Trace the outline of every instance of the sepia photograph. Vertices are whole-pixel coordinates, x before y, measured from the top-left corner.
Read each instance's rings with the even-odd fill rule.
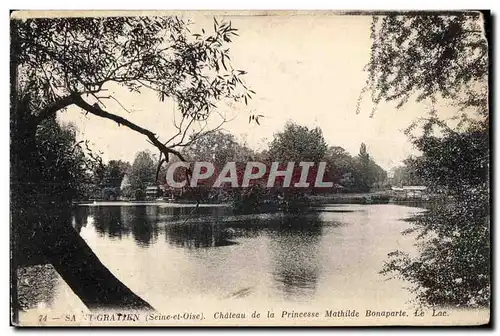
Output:
[[[491,17],[490,11],[253,11],[19,11],[10,11],[10,325],[17,327],[83,326],[169,327],[284,326],[362,327],[381,326],[490,326],[492,257],[490,193]]]

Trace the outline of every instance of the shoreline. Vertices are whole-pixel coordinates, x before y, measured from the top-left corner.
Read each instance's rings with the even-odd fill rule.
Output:
[[[345,193],[307,196],[307,200],[303,206],[319,206],[327,204],[387,204],[410,205],[427,205],[433,202],[434,198],[428,196],[424,197],[411,197],[407,198],[395,196],[394,194],[387,191],[376,191],[378,192],[356,193]],[[197,203],[193,201],[182,200],[176,201],[164,201],[152,200],[146,201],[124,200],[109,201],[101,200],[93,200],[91,201],[79,201],[72,204],[76,206],[142,206],[140,205],[149,206],[188,207],[196,207]],[[231,207],[231,202],[222,202],[220,203],[200,203],[198,207]],[[281,207],[284,204],[264,203],[261,205],[265,208],[271,206]]]

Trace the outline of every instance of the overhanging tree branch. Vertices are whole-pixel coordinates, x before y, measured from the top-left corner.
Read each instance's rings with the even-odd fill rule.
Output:
[[[75,105],[90,113],[94,115],[114,121],[120,125],[123,125],[137,132],[146,136],[150,140],[152,144],[156,147],[167,157],[169,153],[176,155],[181,161],[186,161],[182,154],[178,151],[172,148],[167,146],[161,142],[155,134],[149,130],[137,125],[134,123],[122,117],[108,112],[103,110],[97,106],[88,104],[84,99],[79,96],[75,96],[74,101]]]
[[[71,95],[69,95],[60,99],[55,101],[55,102],[41,110],[40,111],[34,118],[35,125],[36,124],[38,124],[45,119],[50,116],[54,114],[58,111],[67,107],[73,104],[74,102],[75,96]]]

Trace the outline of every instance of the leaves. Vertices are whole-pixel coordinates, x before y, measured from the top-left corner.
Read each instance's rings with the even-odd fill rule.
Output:
[[[269,146],[269,153],[272,158],[283,162],[302,161],[319,162],[323,159],[327,149],[327,145],[320,128],[309,129],[308,127],[289,122],[285,126],[284,130],[275,134],[273,140]]]
[[[415,219],[413,229],[418,235],[420,254],[412,257],[401,253],[390,254],[382,273],[392,273],[412,283],[418,300],[423,304],[468,307],[488,306],[490,302],[489,189],[488,169],[489,165],[489,113],[487,104],[488,86],[488,48],[481,16],[476,12],[464,12],[459,14],[439,15],[432,13],[420,14],[397,14],[374,18],[371,28],[372,47],[370,60],[367,66],[369,77],[358,102],[358,110],[363,95],[370,91],[375,108],[382,101],[395,101],[398,108],[414,98],[417,102],[428,100],[431,104],[429,116],[415,121],[406,131],[416,148],[422,152],[422,156],[406,160],[408,179],[417,180],[427,186],[438,198],[430,206],[427,212]],[[449,120],[438,118],[436,110],[438,100],[456,106],[458,125],[452,128],[448,124]],[[417,136],[412,135],[418,126],[422,132]],[[466,110],[470,111],[469,115],[459,113]]]
[[[153,185],[156,181],[156,170],[157,166],[155,162],[156,161],[152,154],[148,151],[142,151],[137,153],[133,163],[129,172],[130,186],[131,190],[141,190],[145,191],[145,188],[149,185]]]
[[[161,102],[171,98],[175,99],[182,114],[191,116],[197,120],[206,120],[216,102],[223,100],[237,100],[244,97],[248,90],[241,77],[243,73],[233,71],[227,46],[236,31],[229,22],[220,22],[214,17],[214,33],[209,35],[202,28],[202,34],[191,34],[186,23],[181,18],[173,17],[124,17],[29,19],[25,21],[11,21],[14,34],[13,44],[15,59],[18,66],[21,87],[30,87],[33,105],[42,108],[71,93],[84,94],[95,94],[101,91],[106,84],[113,82],[128,88],[130,92],[138,93],[142,90],[154,90]],[[216,82],[213,70],[223,76]]]
[[[396,102],[399,108],[415,97],[419,101],[427,99],[433,100],[441,97],[458,106],[470,106],[480,95],[486,104],[488,65],[487,51],[488,47],[481,17],[478,12],[464,12],[459,14],[440,15],[435,13],[421,14],[396,14],[374,17],[371,28],[372,47],[370,60],[367,66],[368,76],[366,86],[360,96],[360,101],[366,92],[371,92],[372,102],[376,105],[383,100]],[[487,111],[487,104],[475,106],[477,113],[484,115]]]
[[[385,274],[395,272],[407,280],[415,283],[419,301],[428,304],[451,305],[463,307],[487,306],[490,301],[490,244],[489,183],[488,179],[489,157],[489,137],[487,124],[483,123],[481,127],[472,127],[463,132],[450,132],[441,137],[430,135],[422,136],[414,141],[423,154],[419,157],[408,159],[407,164],[412,170],[435,195],[442,195],[431,206],[427,212],[413,220],[414,226],[412,230],[419,233],[421,255],[398,260],[391,257],[384,270]]]

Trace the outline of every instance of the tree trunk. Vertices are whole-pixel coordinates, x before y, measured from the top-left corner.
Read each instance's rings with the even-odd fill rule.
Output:
[[[45,162],[38,156],[36,140],[36,125],[30,117],[27,101],[15,96],[15,66],[13,66],[11,76],[11,139],[10,157],[11,161],[11,201],[10,205],[11,219],[11,287],[12,319],[14,323],[18,323],[17,270],[19,266],[31,263],[51,263],[63,279],[89,309],[119,308],[124,309],[153,309],[150,305],[131,291],[106,268],[86,243],[72,227],[70,212],[71,201],[54,186],[59,182],[58,176],[47,178],[43,172],[49,162]]]
[[[40,234],[40,240],[42,251],[48,262],[52,264],[56,270],[75,293],[89,309],[117,308],[124,309],[143,309],[150,310],[154,309],[148,303],[135,294],[119,280],[105,267],[87,244],[73,228],[66,224],[60,225],[49,225],[49,230],[43,230]]]

